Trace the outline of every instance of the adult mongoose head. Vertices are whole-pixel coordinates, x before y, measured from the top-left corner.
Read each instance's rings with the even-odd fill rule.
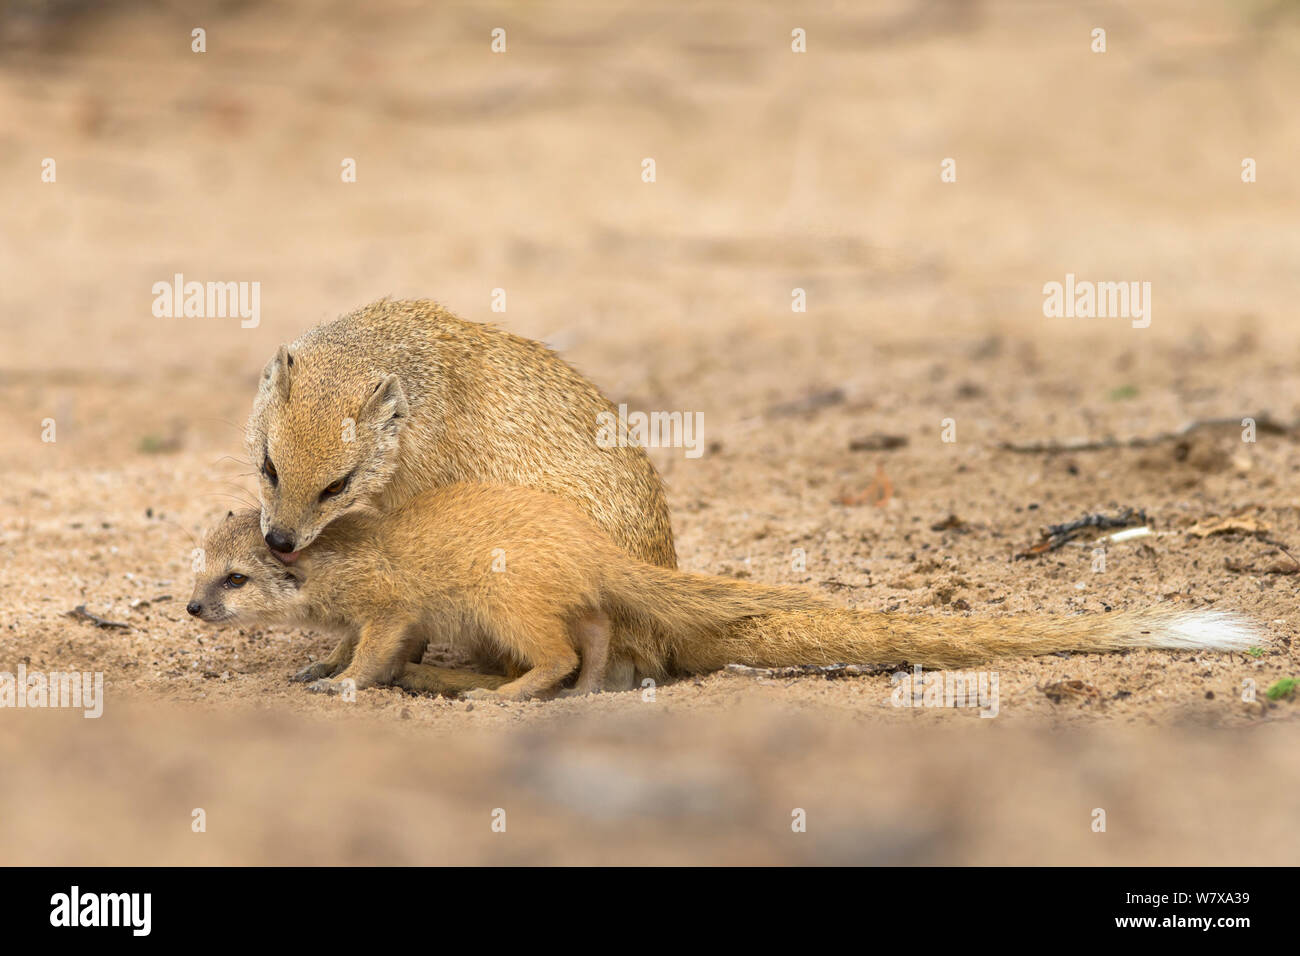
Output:
[[[370,510],[374,498],[388,483],[400,463],[400,437],[409,411],[406,396],[397,375],[376,372],[366,378],[338,379],[335,370],[314,369],[312,361],[293,354],[284,345],[265,367],[245,436],[251,459],[260,474],[262,507],[260,528],[267,545],[288,564],[331,522],[349,511]]]

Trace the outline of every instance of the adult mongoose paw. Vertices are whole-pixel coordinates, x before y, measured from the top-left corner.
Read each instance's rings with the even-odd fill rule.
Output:
[[[506,699],[496,691],[490,688],[479,687],[466,690],[460,694],[462,699],[483,701],[488,700],[501,700]]]

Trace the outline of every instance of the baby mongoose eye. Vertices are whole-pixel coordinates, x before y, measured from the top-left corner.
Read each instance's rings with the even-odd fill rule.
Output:
[[[320,497],[322,501],[335,496],[342,492],[346,487],[351,476],[349,475],[334,481],[321,492]]]
[[[226,577],[225,585],[230,588],[239,588],[245,585],[248,580],[248,576],[238,573],[231,573]]]
[[[278,474],[272,462],[270,461],[269,456],[265,456],[262,468],[265,475],[273,486],[277,485],[278,481]]]

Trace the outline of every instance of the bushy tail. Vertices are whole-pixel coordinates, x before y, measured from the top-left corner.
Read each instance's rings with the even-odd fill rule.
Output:
[[[1134,648],[1221,651],[1240,651],[1265,642],[1260,628],[1240,616],[1221,611],[1160,608],[1143,611],[1072,616],[1024,616],[1004,618],[975,618],[858,611],[836,606],[809,592],[637,564],[631,572],[621,567],[606,585],[613,600],[628,613],[652,620],[670,639],[667,651],[675,668],[698,672],[718,669],[734,663],[765,667],[846,663],[888,667],[904,663],[937,669],[967,667],[997,658],[1040,655],[1064,651],[1110,651]]]

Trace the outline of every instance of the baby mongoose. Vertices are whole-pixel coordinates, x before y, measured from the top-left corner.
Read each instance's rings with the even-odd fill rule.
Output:
[[[564,499],[527,488],[456,483],[426,492],[386,515],[356,515],[333,523],[297,561],[287,566],[266,552],[255,510],[231,514],[205,537],[206,570],[198,574],[189,612],[207,621],[302,622],[339,627],[345,639],[311,688],[332,693],[351,680],[356,688],[397,682],[429,642],[487,644],[524,673],[514,681],[468,691],[468,696],[522,699],[550,691],[582,665],[574,691],[598,690],[607,656],[624,655],[645,675],[709,671],[737,662],[754,666],[850,663],[884,666],[906,663],[940,669],[968,666],[1001,657],[1138,648],[1240,650],[1260,642],[1251,625],[1223,612],[1176,609],[1063,617],[1046,615],[991,619],[868,612],[842,608],[802,589],[771,586],[657,567],[622,551],[583,511]],[[608,623],[613,614],[647,625],[612,631]]]
[[[247,449],[260,478],[261,530],[268,546],[290,564],[313,545],[322,530],[341,515],[369,510],[391,511],[425,490],[461,481],[527,486],[556,494],[579,506],[622,550],[663,568],[677,566],[669,513],[661,479],[643,449],[631,441],[598,441],[600,413],[615,411],[610,401],[591,383],[542,344],[493,327],[461,320],[431,301],[381,300],[317,327],[280,349],[265,367],[245,433]],[[634,673],[626,660],[618,666],[616,684],[631,686]],[[615,629],[634,625],[618,618]]]

